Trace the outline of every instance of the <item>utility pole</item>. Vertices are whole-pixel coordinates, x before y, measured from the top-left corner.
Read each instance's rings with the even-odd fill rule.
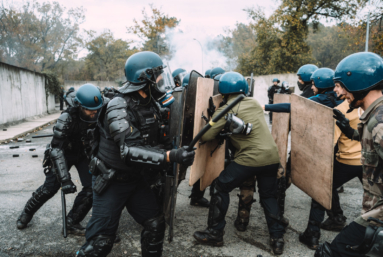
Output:
[[[193,40],[197,41],[200,45],[201,49],[202,57],[202,74],[204,74],[203,65],[203,49],[202,45],[198,40],[194,38]]]
[[[368,52],[369,35],[370,19],[370,10],[368,10],[367,24],[366,33],[366,40],[365,51]],[[370,9],[371,0],[369,0],[368,6]]]

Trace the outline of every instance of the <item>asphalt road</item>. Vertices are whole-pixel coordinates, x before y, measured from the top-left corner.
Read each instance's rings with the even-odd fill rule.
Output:
[[[62,223],[61,216],[61,203],[60,194],[56,195],[43,206],[35,215],[27,229],[17,231],[16,220],[30,196],[43,182],[45,177],[41,165],[46,144],[50,142],[51,138],[32,139],[32,143],[18,143],[14,142],[0,146],[0,256],[73,256],[85,241],[85,238],[73,236],[64,239],[61,234]],[[183,181],[179,187],[176,211],[175,232],[174,241],[170,244],[165,241],[163,256],[273,256],[269,244],[269,239],[263,211],[259,204],[258,193],[255,194],[257,201],[253,204],[250,223],[247,232],[237,232],[233,225],[237,213],[238,199],[237,195],[240,191],[234,190],[231,194],[231,201],[227,216],[227,225],[224,238],[226,244],[222,247],[210,247],[197,244],[192,236],[193,232],[206,228],[208,209],[189,206],[189,200],[190,188],[187,181]],[[290,221],[290,225],[285,236],[285,253],[281,256],[313,256],[314,252],[300,243],[297,235],[306,228],[311,200],[307,195],[293,185],[287,190],[286,209],[285,215]],[[120,223],[119,231],[122,241],[114,247],[112,253],[108,256],[141,256],[140,247],[140,233],[142,229],[124,210]],[[345,192],[340,195],[342,207],[349,223],[359,215],[361,209],[362,195],[362,187],[356,178],[345,185]],[[337,235],[333,232],[322,231],[321,242],[330,241]],[[24,139],[29,139],[34,134],[52,134],[52,124],[38,132],[28,136]],[[72,168],[71,172],[74,183],[81,188],[76,170]],[[67,211],[71,208],[75,195],[67,195]],[[91,211],[83,222],[84,227],[91,216]],[[20,146],[16,149],[9,149],[10,146]],[[39,158],[32,158],[32,154],[37,154]],[[30,148],[36,148],[33,152],[29,151]],[[18,153],[20,157],[11,157]]]

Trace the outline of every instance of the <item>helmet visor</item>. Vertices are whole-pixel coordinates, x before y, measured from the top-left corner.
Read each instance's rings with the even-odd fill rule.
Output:
[[[185,72],[183,72],[174,77],[175,86],[178,87],[182,86],[182,84],[183,78],[188,74],[185,70]]]
[[[166,94],[165,93],[170,90],[174,90],[175,86],[173,78],[169,68],[169,66],[165,66],[161,69],[160,67],[155,69],[154,70],[154,74],[155,84],[154,86],[156,91]]]

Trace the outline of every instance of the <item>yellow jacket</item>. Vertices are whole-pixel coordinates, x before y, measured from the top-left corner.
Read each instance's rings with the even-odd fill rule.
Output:
[[[347,138],[341,131],[337,125],[335,125],[334,142],[334,146],[338,143],[338,151],[336,154],[336,159],[341,163],[349,165],[361,165],[361,142]],[[346,113],[350,106],[346,100],[341,104],[334,108],[342,112],[345,116],[350,121],[350,125],[353,129],[357,130],[357,126],[360,122],[358,112],[358,108],[349,113]]]

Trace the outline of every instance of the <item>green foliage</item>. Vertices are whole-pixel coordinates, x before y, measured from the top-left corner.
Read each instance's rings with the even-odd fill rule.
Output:
[[[151,51],[155,52],[160,55],[169,55],[169,50],[165,43],[166,39],[164,36],[165,28],[173,28],[177,26],[180,21],[175,17],[170,17],[162,12],[161,13],[161,9],[157,8],[152,4],[150,4],[150,14],[147,13],[145,8],[143,8],[142,13],[144,17],[140,22],[134,19],[134,25],[127,28],[127,32],[134,34],[141,38],[144,42],[142,48],[143,51]]]
[[[238,70],[245,74],[249,74],[253,72],[260,75],[282,73],[296,72],[300,66],[308,63],[319,64],[313,57],[311,49],[306,40],[309,33],[309,26],[310,22],[315,32],[318,28],[320,18],[329,18],[339,20],[343,18],[355,15],[358,6],[365,1],[359,0],[349,0],[346,5],[342,0],[283,0],[281,4],[271,17],[267,18],[262,10],[258,8],[247,9],[248,15],[252,20],[251,27],[257,34],[256,45],[252,50],[251,57],[240,57],[238,60]]]
[[[112,81],[124,76],[124,65],[128,57],[137,51],[136,49],[130,49],[130,42],[125,41],[120,39],[115,39],[111,31],[108,30],[98,36],[94,36],[94,31],[87,32],[90,36],[91,40],[86,43],[86,47],[89,53],[85,59],[85,66],[84,68],[93,80],[101,80]]]
[[[44,76],[45,74],[45,86],[46,96],[48,97],[49,94],[54,95],[60,95],[61,91],[61,87],[60,86],[61,84],[59,79],[57,75],[54,73],[50,71],[43,72]]]

